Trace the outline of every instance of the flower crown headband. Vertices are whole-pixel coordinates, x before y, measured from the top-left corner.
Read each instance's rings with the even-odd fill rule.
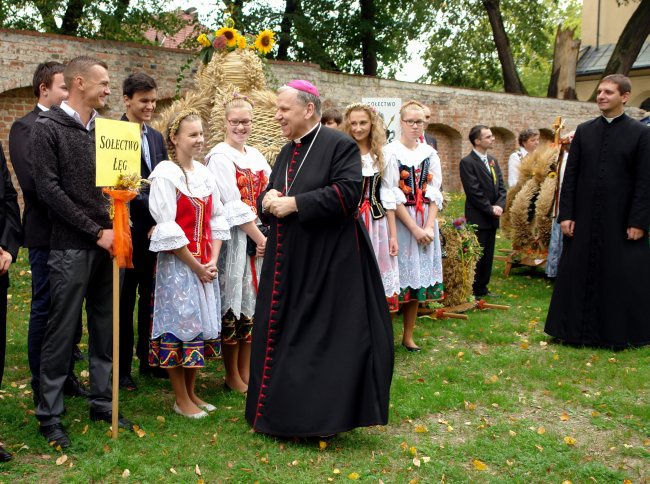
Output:
[[[192,116],[196,116],[201,118],[200,113],[195,109],[191,108],[189,109],[185,109],[180,111],[174,118],[168,129],[168,136],[171,137],[171,135],[176,134],[179,128],[182,121],[186,118]]]
[[[233,95],[228,97],[224,102],[223,105],[224,107],[228,107],[229,104],[236,100],[242,100],[248,103],[253,107],[254,107],[254,102],[246,96],[245,95],[241,95],[237,92],[233,92]]]
[[[376,108],[366,103],[353,103],[346,106],[344,114],[347,116],[351,111],[357,110],[361,109],[369,111],[375,115],[377,115],[378,114]]]

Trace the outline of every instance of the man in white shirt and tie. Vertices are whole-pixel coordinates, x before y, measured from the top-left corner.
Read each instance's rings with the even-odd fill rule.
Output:
[[[459,166],[461,180],[466,197],[465,208],[465,216],[469,223],[478,225],[477,236],[484,253],[477,263],[476,272],[473,289],[474,295],[478,298],[489,295],[488,285],[490,280],[495,245],[496,231],[499,226],[499,220],[504,210],[506,198],[506,190],[497,160],[492,156],[488,154],[488,150],[493,147],[495,137],[486,125],[477,125],[470,129],[469,140],[473,147],[472,152],[462,159]]]

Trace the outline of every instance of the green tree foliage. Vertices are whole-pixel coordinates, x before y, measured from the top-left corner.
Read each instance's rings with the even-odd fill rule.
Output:
[[[496,91],[503,89],[503,77],[487,14],[482,2],[474,0],[456,0],[442,3],[428,40],[423,58],[428,70],[424,80],[448,85]],[[550,76],[555,32],[559,22],[571,21],[574,26],[580,14],[579,2],[575,0],[560,1],[556,0],[534,0],[523,2],[516,0],[501,0],[500,5],[505,28],[516,67],[529,94],[540,96],[545,95]]]
[[[147,29],[152,27],[161,32],[171,34],[177,31],[184,22],[175,12],[168,12],[167,2],[163,0],[104,0],[99,2],[90,0],[0,0],[0,27],[33,30],[90,38],[97,38],[148,43],[144,35]]]

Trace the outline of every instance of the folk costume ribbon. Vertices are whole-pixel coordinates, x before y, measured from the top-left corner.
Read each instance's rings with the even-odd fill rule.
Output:
[[[418,214],[420,215],[422,223],[422,228],[424,225],[424,205],[423,192],[421,188],[417,188],[416,191],[415,201],[416,219]]]
[[[114,233],[113,250],[119,268],[133,268],[132,258],[133,248],[129,220],[129,212],[127,202],[133,199],[137,196],[137,192],[130,190],[121,190],[104,188],[103,192],[110,196],[113,215],[113,229]]]

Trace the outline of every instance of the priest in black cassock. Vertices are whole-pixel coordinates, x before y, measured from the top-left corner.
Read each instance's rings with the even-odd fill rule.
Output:
[[[650,248],[648,234],[650,223],[650,129],[625,114],[624,105],[630,96],[631,86],[629,79],[621,75],[606,76],[600,83],[597,92],[597,102],[602,115],[577,127],[569,154],[561,193],[559,219],[564,237],[564,247],[559,265],[557,278],[544,331],[560,340],[571,344],[617,348],[650,344],[650,317],[646,306],[650,284]]]
[[[292,81],[278,90],[276,119],[289,143],[283,147],[275,162],[267,190],[258,198],[258,210],[263,221],[270,225],[254,320],[250,378],[246,406],[246,418],[256,431],[277,436],[294,437],[327,436],[362,426],[383,425],[388,421],[389,393],[393,367],[393,338],[391,322],[379,272],[369,238],[356,214],[362,182],[360,154],[356,143],[344,133],[320,125],[320,101],[317,89],[307,81]]]

